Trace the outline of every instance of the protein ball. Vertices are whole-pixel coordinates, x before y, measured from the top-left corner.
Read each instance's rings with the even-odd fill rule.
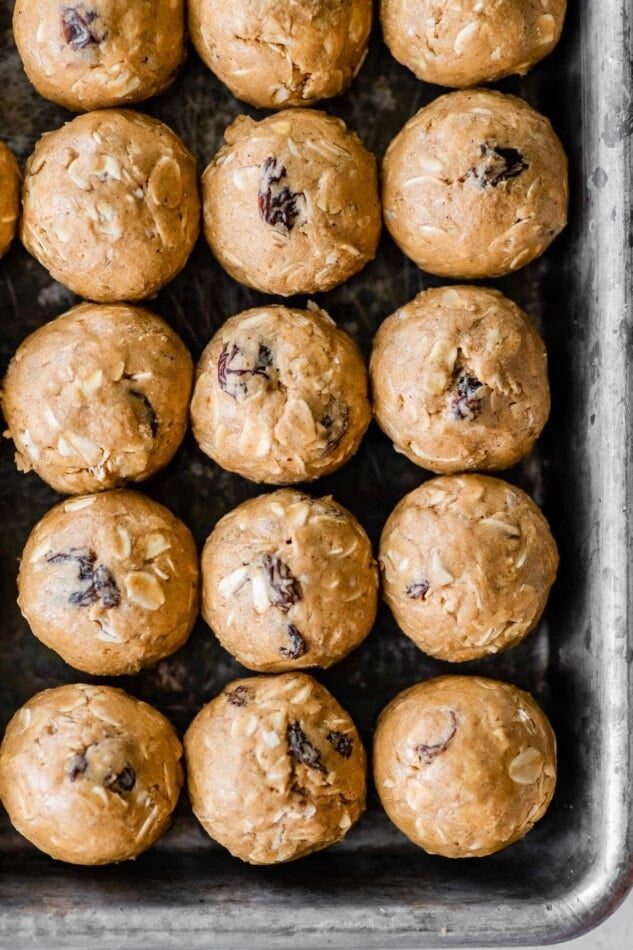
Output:
[[[568,199],[567,157],[548,120],[520,98],[478,88],[443,95],[419,111],[403,128],[388,147],[383,164],[383,203],[385,223],[401,250],[425,271],[442,276],[467,279],[500,276],[520,268],[541,255],[566,224]]]
[[[285,489],[244,502],[221,519],[206,542],[202,555],[203,617],[226,648],[242,665],[257,671],[274,672],[305,667],[327,667],[339,661],[362,642],[371,629],[377,610],[378,576],[369,538],[354,517],[330,497],[315,499],[296,491]]]
[[[372,19],[372,0],[289,0],[281,4],[276,0],[236,0],[228,6],[224,0],[189,0],[189,29],[195,48],[206,64],[235,95],[257,107],[270,108],[311,105],[321,99],[337,95],[347,88],[364,60]]]
[[[20,236],[27,249],[55,278],[78,295],[100,302],[146,299],[172,280],[183,268],[198,236],[200,211],[195,160],[175,133],[158,120],[130,111],[106,110],[84,114],[41,138],[26,165],[23,193],[23,212]]]
[[[20,208],[20,192],[21,174],[15,157],[12,152],[4,143],[0,142],[0,258],[6,253],[16,233]]]
[[[35,695],[10,720],[0,750],[0,797],[15,828],[37,848],[54,858],[74,864],[99,865],[132,859],[155,843],[167,829],[182,786],[181,745],[172,726],[157,710],[113,687],[75,684],[46,690]]]
[[[512,685],[481,677],[445,676],[415,685],[399,694],[381,713],[374,738],[374,779],[381,802],[390,819],[409,839],[429,853],[454,858],[487,856],[521,839],[546,812],[554,792],[556,780],[556,740],[550,722],[532,697]]]
[[[52,508],[32,530],[22,555],[18,584],[18,604],[34,635],[75,668],[94,675],[131,674],[156,663],[184,645],[196,619],[198,603],[198,557],[195,543],[188,528],[161,505],[136,492],[114,491],[67,500]]]
[[[534,502],[523,491],[503,481],[479,474],[433,478],[403,498],[389,517],[381,535],[379,559],[383,582],[383,595],[401,629],[424,653],[449,662],[465,662],[514,647],[535,627],[542,614],[558,568],[558,550],[546,520]]]
[[[381,227],[381,219],[375,158],[341,120],[313,110],[286,110],[258,122],[241,115],[227,128],[223,145],[202,177],[205,236],[215,256],[224,269],[239,282],[264,292],[283,296],[328,291],[362,269],[375,255]]]
[[[186,432],[188,404],[192,384],[193,364],[185,346],[165,321],[145,310],[132,306],[82,304],[38,329],[23,342],[12,359],[3,383],[2,406],[9,433],[16,446],[16,464],[21,471],[34,471],[60,493],[75,494],[116,487],[127,481],[140,482],[164,467],[174,455]]]
[[[13,27],[16,45],[28,77],[41,95],[71,110],[80,111],[133,103],[161,93],[171,84],[184,58],[184,0],[85,0],[81,3],[70,0],[17,0],[14,10]]]
[[[289,673],[281,675],[241,679],[227,685],[221,694],[201,710],[188,729],[184,739],[189,794],[194,812],[208,834],[237,857],[252,864],[272,864],[296,859],[340,841],[365,810],[366,782],[366,756],[352,719],[326,689],[305,673]]]
[[[447,473],[476,469],[498,470],[511,466],[530,451],[547,420],[550,406],[546,348],[524,312],[496,290],[470,286],[453,286],[425,290],[382,323],[375,338],[370,365],[375,418],[396,449],[416,464],[435,472]]]
[[[339,469],[355,454],[371,419],[371,410],[367,394],[367,372],[361,353],[352,339],[323,311],[313,305],[309,311],[273,306],[245,311],[227,320],[204,350],[198,367],[191,409],[192,429],[202,451],[226,469],[259,483],[286,484],[315,479]]]
[[[384,38],[393,56],[423,81],[451,87],[471,86],[483,82],[491,82],[514,73],[524,75],[536,63],[551,52],[558,42],[563,27],[567,0],[497,0],[493,3],[480,0],[460,0],[456,3],[439,3],[435,0],[381,0],[381,16]]]

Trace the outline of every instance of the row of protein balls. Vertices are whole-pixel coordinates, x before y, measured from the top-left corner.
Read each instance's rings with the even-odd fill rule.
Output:
[[[271,864],[299,858],[341,840],[364,812],[366,793],[366,754],[352,718],[323,686],[302,672],[235,680],[197,714],[183,740],[192,809],[209,835],[236,856],[252,864]],[[380,714],[374,738],[373,770],[377,792],[389,817],[414,843],[429,852],[455,858],[486,856],[521,838],[547,810],[556,782],[556,739],[547,718],[530,695],[510,685],[479,677],[445,676],[415,685],[397,696]],[[16,829],[48,855],[75,864],[105,864],[133,858],[153,844],[167,829],[183,783],[182,747],[170,722],[154,708],[113,687],[75,684],[47,690],[32,697],[11,719],[0,747],[0,797]]]

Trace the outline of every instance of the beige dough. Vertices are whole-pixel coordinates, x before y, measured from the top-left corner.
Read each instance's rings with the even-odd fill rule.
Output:
[[[189,28],[195,48],[206,64],[237,97],[259,107],[275,109],[290,106],[306,106],[344,91],[360,68],[365,57],[372,20],[372,0],[262,0],[234,0],[228,5],[225,0],[189,0]]]
[[[381,17],[385,41],[396,59],[414,72],[420,80],[451,87],[464,87],[492,81],[516,73],[523,75],[535,64],[552,51],[559,40],[565,18],[566,0],[448,0],[440,3],[436,0],[381,0]]]
[[[35,635],[74,668],[96,675],[132,674],[165,658],[184,644],[196,619],[198,603],[198,559],[195,543],[189,529],[163,506],[133,491],[114,491],[75,498],[57,505],[33,528],[23,552],[18,580],[18,605]]]
[[[79,116],[61,128],[43,136],[27,162],[24,181],[21,238],[27,249],[56,279],[82,297],[102,302],[145,299],[171,281],[183,268],[198,236],[200,210],[195,161],[178,136],[157,120],[129,110],[108,110]]]
[[[0,142],[0,258],[6,253],[16,233],[20,208],[20,191],[21,175],[16,159],[12,152],[4,143]]]
[[[194,434],[202,451],[226,469],[257,482],[286,484],[314,479],[339,469],[355,454],[370,421],[371,411],[367,395],[367,374],[363,358],[354,341],[324,312],[312,304],[310,311],[271,306],[246,311],[228,319],[206,347],[199,362],[190,413]]]
[[[23,342],[12,359],[3,384],[2,405],[9,435],[15,443],[17,467],[23,471],[33,470],[59,492],[73,494],[115,487],[127,481],[142,481],[169,463],[185,435],[193,369],[190,355],[181,340],[163,320],[142,308],[119,305],[82,304],[38,329]]]
[[[532,697],[514,686],[489,679],[465,676],[445,676],[416,685],[398,695],[381,713],[374,739],[374,781],[383,806],[393,823],[416,844],[428,852],[452,858],[486,856],[522,838],[545,813],[553,796],[556,780],[556,740],[549,721]]]
[[[227,685],[220,695],[204,707],[191,724],[184,738],[189,793],[193,810],[208,834],[237,857],[252,864],[271,864],[293,860],[322,849],[342,839],[365,809],[366,781],[366,755],[352,719],[326,689],[305,673],[289,673],[281,675],[241,679]]]
[[[453,286],[426,290],[383,322],[375,338],[370,366],[375,417],[396,448],[416,464],[439,474],[476,469],[497,470],[510,467],[529,452],[547,420],[550,406],[546,350],[525,312],[497,291],[473,286]]]
[[[520,268],[542,254],[566,224],[568,199],[567,158],[548,120],[520,98],[478,88],[441,96],[419,111],[389,145],[383,164],[383,204],[385,223],[399,247],[421,268],[436,275],[458,278],[479,278],[500,276]]]
[[[16,713],[8,725],[0,751],[0,797],[15,828],[35,846],[54,858],[74,864],[97,865],[132,859],[152,845],[166,831],[182,785],[181,745],[171,724],[154,708],[112,687],[75,684],[39,692]]]
[[[427,654],[451,662],[462,662],[515,647],[538,624],[558,568],[558,551],[547,522],[533,501],[523,491],[501,480],[479,475],[462,475],[431,479],[402,499],[388,519],[381,536],[379,558],[383,579],[383,595],[401,629]]]
[[[21,0],[17,0],[14,10],[13,25],[15,41],[28,77],[41,95],[75,112],[133,103],[158,94],[171,84],[184,58],[184,0]]]
[[[328,667],[343,658],[365,639],[374,621],[377,607],[378,576],[369,538],[354,517],[330,497],[317,500],[295,490],[284,489],[246,501],[221,519],[207,541],[202,554],[203,617],[229,652],[248,668],[268,673],[304,667]]]
[[[355,134],[349,132],[343,122],[316,110],[284,110],[257,123],[241,115],[225,130],[225,142],[202,177],[205,235],[213,253],[228,273],[241,283],[267,293],[284,296],[327,291],[361,270],[375,255],[381,227],[376,162]]]

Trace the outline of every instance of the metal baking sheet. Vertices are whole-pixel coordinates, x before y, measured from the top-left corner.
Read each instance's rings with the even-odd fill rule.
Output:
[[[342,844],[298,863],[269,869],[244,866],[211,842],[198,827],[183,796],[173,827],[159,845],[133,863],[96,870],[60,865],[41,855],[11,830],[5,814],[0,815],[0,940],[4,946],[249,948],[470,946],[549,943],[569,938],[596,924],[615,907],[633,880],[633,779],[630,585],[631,407],[631,135],[632,129],[629,7],[620,0],[571,2],[561,47],[526,79],[505,81],[497,87],[520,94],[550,116],[571,158],[571,225],[543,259],[495,285],[527,309],[544,333],[550,356],[554,412],[536,453],[506,476],[531,492],[549,516],[562,553],[562,568],[543,622],[520,648],[458,669],[509,680],[532,691],[550,715],[560,741],[560,780],[552,808],[528,838],[491,858],[452,862],[421,853],[391,826],[372,793],[367,814]],[[0,728],[19,705],[42,688],[84,679],[32,638],[15,605],[17,559],[30,528],[58,498],[35,476],[16,473],[9,443],[0,448]],[[368,743],[378,710],[402,688],[450,668],[424,657],[396,628],[385,608],[365,645],[345,661],[319,677],[353,714]],[[407,118],[439,91],[417,81],[388,55],[376,28],[367,62],[350,92],[325,107],[345,120],[379,156]],[[113,682],[160,707],[182,731],[200,706],[241,670],[200,623],[185,648],[152,671]],[[237,285],[222,272],[201,240],[185,272],[150,304],[176,328],[197,357],[213,332],[230,315],[266,299]],[[358,516],[374,540],[393,505],[427,476],[392,449],[373,425],[357,457],[344,470],[309,487],[314,493],[332,493]],[[383,318],[432,281],[406,260],[385,236],[374,264],[318,302],[369,351],[372,335]],[[174,510],[193,530],[200,544],[221,514],[262,489],[222,471],[200,453],[189,435],[173,465],[142,488]],[[141,107],[175,128],[197,155],[201,171],[219,146],[224,126],[243,108],[191,54],[173,89]],[[67,309],[75,300],[16,244],[0,265],[1,371],[20,341],[33,329]],[[10,32],[11,2],[0,0],[0,135],[24,160],[41,132],[58,127],[69,114],[37,97],[22,73]]]

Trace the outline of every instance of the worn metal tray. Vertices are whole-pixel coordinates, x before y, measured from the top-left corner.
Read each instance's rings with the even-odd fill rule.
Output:
[[[571,2],[563,40],[557,51],[525,80],[504,81],[499,88],[519,93],[551,117],[571,157],[571,224],[544,259],[496,285],[526,308],[540,326],[550,349],[553,415],[536,453],[507,476],[531,492],[550,517],[562,554],[562,568],[542,625],[521,646],[507,654],[457,668],[510,680],[533,692],[553,719],[560,743],[560,780],[552,808],[528,838],[491,858],[456,863],[422,854],[390,825],[372,793],[367,814],[343,844],[293,865],[267,869],[244,866],[205,838],[183,797],[172,829],[157,847],[131,864],[99,869],[74,868],[49,861],[12,831],[4,813],[0,817],[0,943],[5,946],[120,947],[423,947],[556,942],[594,926],[616,906],[633,880],[633,776],[630,602],[631,392],[631,250],[630,137],[632,129],[629,10],[623,0]],[[18,706],[39,689],[84,678],[33,639],[15,605],[17,560],[29,529],[58,498],[35,476],[16,473],[9,443],[0,448],[0,728]],[[417,652],[383,609],[369,639],[354,655],[319,677],[352,713],[367,742],[380,708],[403,687],[450,668]],[[368,59],[352,90],[326,107],[346,120],[378,155],[415,109],[438,94],[436,89],[418,82],[390,58],[376,29]],[[183,730],[201,705],[241,670],[200,623],[185,648],[152,671],[115,682],[158,706]],[[265,299],[235,284],[221,271],[201,240],[186,271],[151,303],[181,334],[196,356],[225,317]],[[343,471],[312,486],[313,492],[330,493],[353,510],[375,540],[390,509],[426,476],[393,450],[374,426],[357,456]],[[318,299],[367,351],[380,320],[430,282],[384,237],[376,261],[352,281]],[[175,510],[191,526],[200,544],[221,514],[260,489],[219,469],[200,453],[189,435],[173,464],[143,489]],[[177,129],[205,166],[220,143],[223,127],[244,108],[207,72],[193,54],[169,93],[141,107]],[[1,370],[26,334],[75,301],[16,245],[0,264]],[[0,135],[25,159],[41,132],[59,126],[68,115],[35,95],[22,73],[10,32],[11,1],[0,0]]]

